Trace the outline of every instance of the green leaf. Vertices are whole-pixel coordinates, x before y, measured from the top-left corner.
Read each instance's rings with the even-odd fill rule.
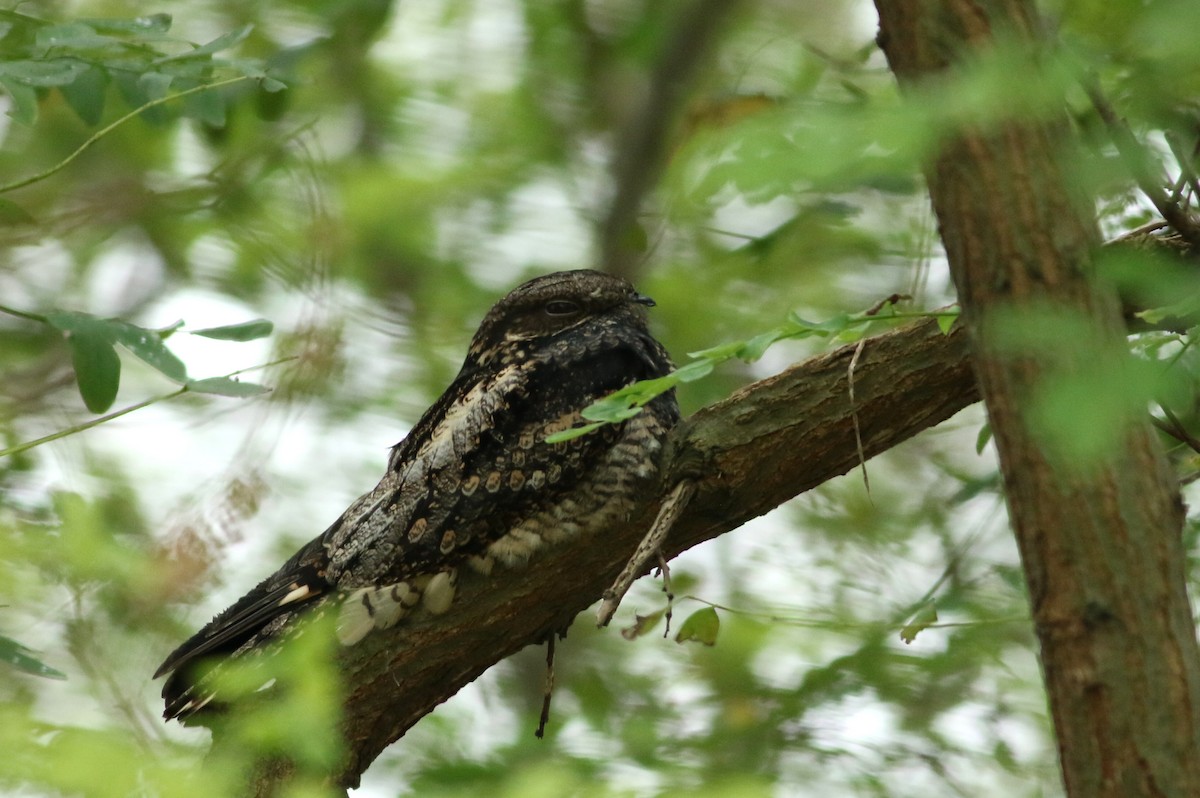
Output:
[[[23,672],[42,677],[63,680],[67,678],[66,674],[51,667],[31,656],[29,649],[8,637],[0,635],[0,661],[5,662]]]
[[[584,418],[593,421],[612,423],[620,422],[637,415],[640,411],[640,407],[631,407],[626,388],[622,390],[595,402],[583,410],[581,414]]]
[[[140,359],[173,381],[181,384],[188,383],[188,378],[185,364],[165,346],[162,336],[158,332],[120,321],[115,320],[110,323],[115,335],[116,341]]]
[[[919,609],[910,622],[903,627],[900,632],[900,638],[907,644],[911,644],[919,633],[934,624],[938,619],[936,608],[932,603],[928,603]]]
[[[129,106],[135,108],[142,108],[149,100],[144,89],[136,77],[121,71],[112,73],[112,78],[122,97]],[[149,121],[155,121],[163,118],[163,109],[155,107],[143,111],[142,116]]]
[[[644,616],[635,614],[635,623],[632,625],[621,630],[622,637],[629,641],[649,634],[658,624],[665,614],[666,609],[664,608]]]
[[[1200,307],[1200,299],[1194,296],[1189,296],[1179,302],[1152,308],[1137,312],[1134,315],[1152,325],[1158,325],[1169,319],[1193,319]]]
[[[796,333],[789,337],[804,337],[808,335],[817,335],[823,337],[841,332],[861,320],[855,320],[845,313],[840,313],[822,322],[811,322],[804,319],[794,312],[788,318],[790,323],[796,326]]]
[[[224,127],[226,123],[226,103],[220,91],[216,90],[209,90],[189,95],[183,100],[187,116],[198,120],[210,127],[219,129]]]
[[[975,447],[977,454],[981,454],[988,443],[991,439],[992,435],[992,430],[989,423],[985,423],[981,428],[977,436]]]
[[[73,58],[57,58],[43,61],[24,60],[0,61],[0,75],[20,83],[34,87],[49,87],[62,86],[73,82],[78,76],[89,68],[87,64]]]
[[[709,646],[715,645],[720,625],[719,617],[714,607],[706,607],[693,613],[685,620],[675,638],[677,643],[693,641]]]
[[[184,326],[184,321],[180,319],[172,323],[171,325],[155,330],[159,336],[164,341]]]
[[[36,220],[21,206],[11,200],[0,198],[0,227],[13,226],[23,224],[35,224]]]
[[[544,439],[546,443],[550,444],[568,441],[580,437],[593,431],[609,423],[608,421],[597,421],[595,422],[550,434]]]
[[[161,64],[170,62],[210,56],[215,53],[231,48],[247,38],[254,27],[249,24],[224,34],[205,44],[186,52],[157,59],[154,63]]]
[[[273,323],[265,319],[255,319],[251,321],[236,324],[202,329],[191,331],[191,334],[219,340],[226,340],[243,342],[262,338],[271,334],[273,330]]]
[[[106,71],[96,67],[89,67],[72,82],[58,88],[68,104],[86,125],[97,125],[102,117],[109,79]]]
[[[95,413],[102,413],[108,410],[115,400],[120,381],[120,361],[114,346],[116,336],[112,325],[108,322],[86,314],[67,311],[56,311],[46,315],[48,323],[63,332],[71,349],[74,368],[80,393],[88,409]]]
[[[610,399],[614,401],[620,401],[626,404],[632,403],[640,406],[645,404],[676,386],[680,380],[674,372],[661,377],[641,380],[613,394]]]
[[[694,352],[687,353],[689,357],[696,359],[706,359],[714,361],[722,361],[739,356],[746,346],[746,342],[742,341],[738,341],[723,344]]]
[[[787,331],[780,329],[776,329],[758,335],[747,341],[738,356],[746,362],[754,362],[760,359],[769,347],[787,335]]]
[[[36,122],[38,115],[38,99],[36,91],[27,85],[0,73],[0,84],[12,100],[12,106],[7,112],[14,120],[30,126]]]
[[[95,29],[79,20],[65,23],[45,25],[37,29],[34,39],[35,46],[40,50],[46,50],[59,46],[70,45],[78,41],[89,41],[97,35]]]
[[[850,327],[836,334],[833,339],[836,343],[841,344],[855,343],[863,338],[866,334],[866,330],[861,328]]]
[[[148,100],[157,100],[166,96],[174,79],[173,75],[161,72],[146,72],[137,79],[137,84]]]
[[[172,23],[172,15],[165,13],[157,13],[132,19],[85,19],[80,21],[98,32],[139,36],[139,34],[164,34],[170,30]]]
[[[271,391],[268,387],[256,383],[244,382],[225,377],[215,377],[197,380],[190,380],[185,383],[188,389],[193,392],[224,396],[241,398],[259,395]]]
[[[706,376],[713,371],[714,365],[714,361],[707,359],[694,361],[676,370],[673,376],[680,382],[691,382]]]
[[[960,316],[960,312],[956,308],[953,312],[945,310],[941,311],[935,317],[940,330],[944,334],[949,334],[953,326]]]

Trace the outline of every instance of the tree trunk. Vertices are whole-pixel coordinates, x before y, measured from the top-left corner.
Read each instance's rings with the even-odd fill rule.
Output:
[[[1072,798],[1200,795],[1200,659],[1185,584],[1185,554],[1181,541],[1183,510],[1176,483],[1144,413],[1132,414],[1120,432],[1116,450],[1085,467],[1072,467],[1031,429],[1031,400],[1043,386],[1088,368],[1087,353],[1116,351],[1125,344],[1117,297],[1088,276],[1098,238],[1090,204],[1071,191],[1067,161],[1073,142],[1064,118],[1061,122],[1036,122],[1014,118],[985,129],[962,127],[948,138],[925,172],[971,341],[976,375],[995,435],[1013,526],[1024,566],[1067,794]],[[1031,3],[1023,0],[875,0],[881,18],[879,41],[903,89],[945,72],[957,59],[986,52],[997,30],[1035,47],[1038,26]],[[1048,340],[1015,356],[1005,351],[1001,317],[1021,319],[1046,307],[1084,322],[1092,340],[1086,343]]]

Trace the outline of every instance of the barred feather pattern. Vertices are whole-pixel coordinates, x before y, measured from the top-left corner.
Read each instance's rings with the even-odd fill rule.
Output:
[[[216,703],[211,669],[227,659],[269,653],[274,642],[294,630],[301,615],[335,611],[339,642],[352,646],[374,630],[390,628],[415,612],[444,613],[452,610],[459,575],[475,574],[494,579],[535,559],[539,551],[600,530],[628,514],[655,484],[662,441],[680,416],[672,393],[657,397],[637,416],[566,442],[547,444],[545,436],[583,423],[580,411],[595,400],[634,381],[665,375],[672,367],[666,351],[648,332],[643,306],[654,304],[621,279],[587,270],[546,275],[519,286],[491,309],[480,325],[459,375],[391,453],[386,473],[377,486],[354,502],[324,533],[304,546],[284,565],[173,652],[154,675],[170,674],[163,691],[166,717],[184,720]]]

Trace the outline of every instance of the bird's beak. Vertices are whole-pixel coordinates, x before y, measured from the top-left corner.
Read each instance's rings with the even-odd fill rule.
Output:
[[[633,302],[648,307],[652,307],[656,306],[656,302],[651,298],[636,292],[633,298]]]

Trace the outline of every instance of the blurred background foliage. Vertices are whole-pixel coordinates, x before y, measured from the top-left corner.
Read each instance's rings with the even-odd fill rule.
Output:
[[[170,339],[196,378],[244,370],[274,391],[248,400],[188,394],[0,461],[0,788],[9,795],[221,795],[234,788],[247,751],[291,749],[316,773],[338,752],[327,740],[337,696],[327,670],[304,668],[264,723],[241,730],[242,758],[224,751],[201,767],[208,735],[162,724],[152,671],[168,650],[318,532],[380,475],[387,452],[451,378],[487,305],[524,277],[596,263],[596,227],[608,208],[613,145],[648,91],[648,77],[687,4],[620,0],[282,0],[273,3],[197,0],[161,8],[117,0],[43,1],[0,15],[0,83],[8,113],[0,119],[0,304],[33,314],[72,309],[160,330],[183,319],[191,330],[265,317],[277,325],[271,338],[245,343]],[[531,649],[505,662],[419,724],[369,770],[358,795],[704,795],[1044,796],[1061,794],[1019,568],[990,451],[975,452],[983,419],[978,407],[871,462],[869,496],[858,473],[834,481],[676,561],[677,619],[714,604],[721,627],[714,647],[646,634],[632,641],[581,620],[559,650],[554,708],[546,740],[535,740],[544,655]],[[1082,143],[1071,177],[1095,197],[1102,229],[1111,237],[1153,218],[1081,86],[1093,80],[1145,146],[1144,155],[1173,176],[1193,174],[1200,78],[1200,7],[1188,0],[1058,0],[1041,6],[1060,45],[1033,58],[1003,45],[959,74],[903,100],[874,43],[875,13],[869,2],[796,3],[744,2],[702,64],[672,133],[664,176],[638,216],[639,264],[629,276],[658,301],[652,323],[675,357],[776,328],[791,312],[815,321],[862,310],[894,292],[912,296],[908,309],[936,309],[954,299],[917,165],[952,125],[1060,115],[1062,95]],[[0,314],[0,445],[11,447],[89,420],[60,334],[24,318]],[[679,394],[687,413],[830,343],[813,339],[776,345],[756,364],[729,362]],[[1169,415],[1192,427],[1194,358],[1186,335],[1152,332],[1134,340],[1137,356],[1180,374]],[[125,353],[117,409],[172,391],[172,383]],[[52,168],[132,108],[218,80],[234,82],[158,105],[107,133],[56,174],[16,190],[2,187]],[[1127,283],[1154,293],[1155,260],[1136,251],[1110,256]],[[659,586],[645,579],[624,603],[617,624],[663,608]],[[1070,391],[1054,400],[1084,436],[1099,423]],[[1180,472],[1195,470],[1194,456],[1175,446]],[[1048,320],[1040,341],[1061,337]],[[321,794],[315,778],[297,794]]]

